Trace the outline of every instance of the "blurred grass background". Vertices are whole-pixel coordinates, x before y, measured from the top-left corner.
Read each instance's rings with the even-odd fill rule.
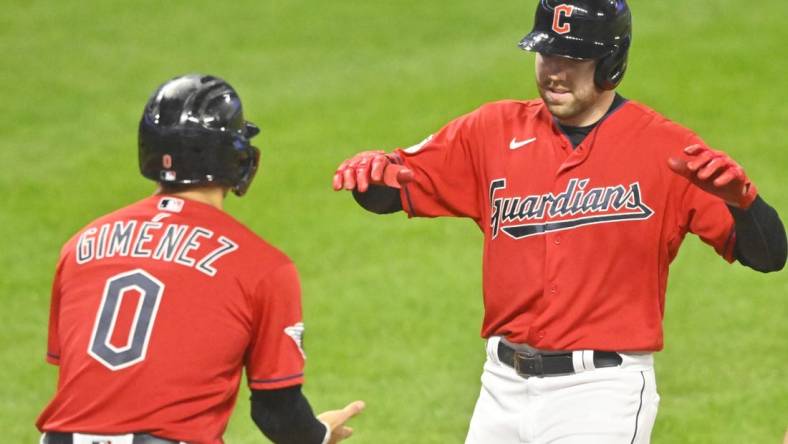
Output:
[[[206,72],[222,76],[240,91],[250,120],[261,125],[262,168],[248,196],[229,200],[228,211],[289,254],[298,265],[303,282],[308,359],[306,392],[317,411],[335,408],[354,398],[366,399],[369,409],[354,422],[356,443],[462,443],[478,389],[484,353],[478,334],[481,320],[481,235],[473,223],[462,220],[406,220],[403,215],[380,217],[362,212],[348,195],[330,192],[330,179],[337,162],[360,149],[411,146],[452,118],[493,99],[534,97],[532,57],[514,46],[530,28],[536,1],[304,1],[9,1],[0,17],[0,95],[5,115],[0,118],[0,240],[0,425],[5,443],[37,442],[34,420],[53,392],[57,370],[44,362],[50,279],[61,243],[92,218],[148,195],[154,187],[138,175],[136,163],[136,125],[146,99],[160,82],[184,72]],[[782,192],[788,160],[788,109],[785,105],[788,61],[785,1],[767,0],[750,4],[729,0],[631,0],[635,32],[629,72],[619,91],[696,130],[712,146],[730,153],[743,164],[769,202],[788,215],[788,195]],[[763,275],[726,263],[694,238],[688,239],[672,268],[665,321],[666,349],[657,356],[657,378],[662,401],[653,436],[654,443],[779,443],[788,425],[788,273]],[[244,387],[225,438],[229,444],[265,442],[249,418]]]

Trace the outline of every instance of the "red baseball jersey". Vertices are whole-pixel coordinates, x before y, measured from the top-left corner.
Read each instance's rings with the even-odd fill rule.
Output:
[[[295,267],[288,257],[224,212],[202,203],[158,194],[94,221],[72,238],[62,249],[52,290],[47,361],[60,366],[57,393],[36,422],[40,430],[108,434],[142,432],[192,443],[220,443],[235,401],[243,367],[246,371],[249,386],[254,389],[274,389],[302,383],[304,360],[301,341],[303,331],[299,281]]]
[[[417,146],[397,151],[416,179],[400,191],[403,208],[412,217],[458,216],[472,218],[484,233],[483,280],[485,312],[481,336],[504,335],[512,341],[550,350],[592,349],[626,351],[657,351],[663,347],[662,319],[669,266],[687,232],[695,233],[728,261],[733,261],[734,234],[732,217],[722,200],[706,193],[669,169],[666,159],[681,156],[683,147],[702,142],[695,134],[632,100],[620,106],[595,128],[575,150],[541,100],[528,101],[502,101],[486,105],[455,120]]]

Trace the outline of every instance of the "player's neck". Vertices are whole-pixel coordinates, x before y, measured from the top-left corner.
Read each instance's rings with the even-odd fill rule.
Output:
[[[185,199],[200,202],[214,207],[222,211],[224,199],[227,193],[227,189],[216,186],[208,186],[206,187],[196,187],[183,190],[172,191],[163,189],[158,187],[155,194],[166,194]]]
[[[567,119],[557,119],[561,125],[573,127],[584,127],[592,125],[596,123],[603,118],[610,108],[615,98],[615,91],[603,91],[596,102],[583,112]]]

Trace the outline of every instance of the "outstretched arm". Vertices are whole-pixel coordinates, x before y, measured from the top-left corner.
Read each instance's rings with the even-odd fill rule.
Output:
[[[700,145],[690,145],[683,150],[688,159],[678,158],[670,158],[667,163],[674,172],[683,176],[702,189],[721,198],[726,202],[735,222],[736,243],[734,253],[736,258],[742,264],[761,272],[779,271],[784,267],[788,254],[786,244],[786,235],[784,227],[776,211],[759,196],[755,186],[746,175],[742,167],[726,154]]]

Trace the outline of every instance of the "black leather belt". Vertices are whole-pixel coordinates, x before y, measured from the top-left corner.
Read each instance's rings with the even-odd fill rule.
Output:
[[[497,354],[500,362],[514,368],[520,376],[526,378],[536,376],[536,377],[566,375],[575,373],[572,356],[572,352],[549,352],[533,349],[529,347],[523,349],[511,347],[502,340],[498,346]],[[593,362],[595,368],[619,366],[622,362],[622,356],[616,352],[602,351],[593,351]]]
[[[46,432],[42,440],[42,444],[73,444],[73,433],[53,432]],[[179,441],[175,441],[167,439],[155,437],[155,436],[147,434],[134,434],[132,444],[179,444]],[[96,441],[99,442],[103,444],[103,441]]]

